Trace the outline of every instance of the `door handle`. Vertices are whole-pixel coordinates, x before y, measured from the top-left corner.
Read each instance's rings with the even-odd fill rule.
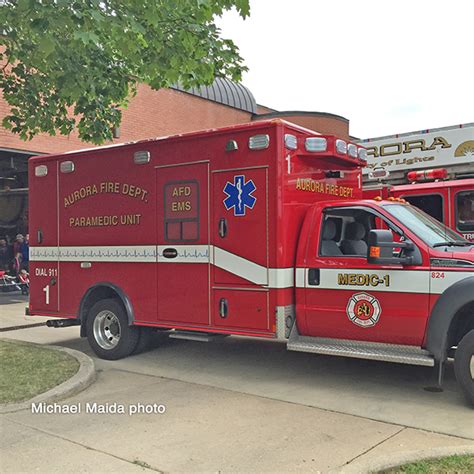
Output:
[[[173,248],[165,248],[162,253],[163,257],[169,259],[176,258],[178,254],[177,249]]]
[[[221,298],[219,302],[219,314],[222,319],[226,318],[228,314],[228,303],[227,299],[223,298]]]
[[[320,283],[320,269],[316,268],[310,268],[308,271],[308,284],[314,286],[318,286]]]
[[[221,238],[223,238],[226,236],[227,232],[227,221],[225,218],[221,218],[219,221],[218,228],[218,233]]]

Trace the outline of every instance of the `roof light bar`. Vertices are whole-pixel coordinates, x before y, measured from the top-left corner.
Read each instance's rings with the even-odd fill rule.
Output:
[[[289,134],[285,134],[284,140],[286,149],[295,150],[297,149],[297,138],[295,135]]]
[[[248,145],[251,150],[260,150],[269,148],[270,138],[268,134],[258,134],[260,135],[256,135],[249,137],[249,140]]]
[[[322,152],[327,150],[327,139],[323,137],[308,137],[305,141],[305,147],[306,151],[313,152]]]
[[[345,140],[337,139],[335,143],[336,147],[336,151],[341,154],[347,154],[347,142],[343,141]]]
[[[442,179],[446,179],[448,176],[448,171],[444,168],[439,168],[437,169],[432,169],[420,171],[412,171],[407,173],[407,179],[411,182],[424,181]]]
[[[357,146],[354,144],[350,143],[347,147],[347,154],[351,157],[356,159],[358,156]]]
[[[359,159],[366,161],[367,161],[367,150],[364,148],[359,148],[358,151],[358,155]]]

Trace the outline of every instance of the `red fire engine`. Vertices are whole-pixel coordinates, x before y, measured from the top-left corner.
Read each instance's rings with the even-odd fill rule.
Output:
[[[474,124],[463,124],[463,125],[365,140],[361,143],[368,149],[368,166],[364,171],[364,197],[401,197],[459,233],[468,240],[474,241]]]
[[[440,367],[455,352],[455,368],[458,381],[470,402],[474,401],[471,365],[474,347],[474,246],[413,206],[399,200],[362,200],[361,168],[366,165],[364,148],[332,136],[325,136],[282,121],[269,121],[59,155],[37,157],[30,160],[31,297],[28,314],[56,317],[49,322],[49,326],[77,325],[99,357],[116,360],[144,348],[152,330],[167,328],[170,337],[207,341],[212,335],[242,335],[285,340],[290,350]]]

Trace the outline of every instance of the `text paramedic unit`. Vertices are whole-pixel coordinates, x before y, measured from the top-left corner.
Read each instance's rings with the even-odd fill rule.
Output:
[[[457,379],[468,400],[474,401],[471,366],[474,346],[474,245],[402,199],[362,199],[361,169],[366,165],[365,148],[332,136],[325,136],[283,121],[264,121],[221,129],[30,159],[31,296],[28,314],[55,317],[47,323],[54,327],[78,325],[98,357],[115,360],[137,352],[147,346],[152,331],[167,330],[170,337],[208,341],[213,335],[243,335],[283,340],[291,350],[438,367],[440,384],[445,361],[453,355]]]

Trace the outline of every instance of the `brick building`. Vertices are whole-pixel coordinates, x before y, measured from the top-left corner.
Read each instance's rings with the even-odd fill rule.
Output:
[[[145,85],[139,86],[137,94],[131,101],[128,108],[124,110],[120,128],[114,130],[114,139],[111,143],[120,143],[199,130],[219,127],[259,120],[278,117],[321,133],[332,133],[345,138],[349,138],[349,121],[342,117],[328,113],[292,111],[278,111],[257,104],[251,92],[243,85],[234,83],[226,79],[218,79],[210,86],[183,91],[179,87],[155,91]],[[30,141],[23,141],[16,135],[0,126],[0,236],[27,232],[27,161],[30,156],[48,153],[57,153],[91,147],[91,144],[80,141],[76,133],[66,136],[51,136],[44,134],[37,136]],[[9,112],[9,106],[0,95],[0,122]]]

